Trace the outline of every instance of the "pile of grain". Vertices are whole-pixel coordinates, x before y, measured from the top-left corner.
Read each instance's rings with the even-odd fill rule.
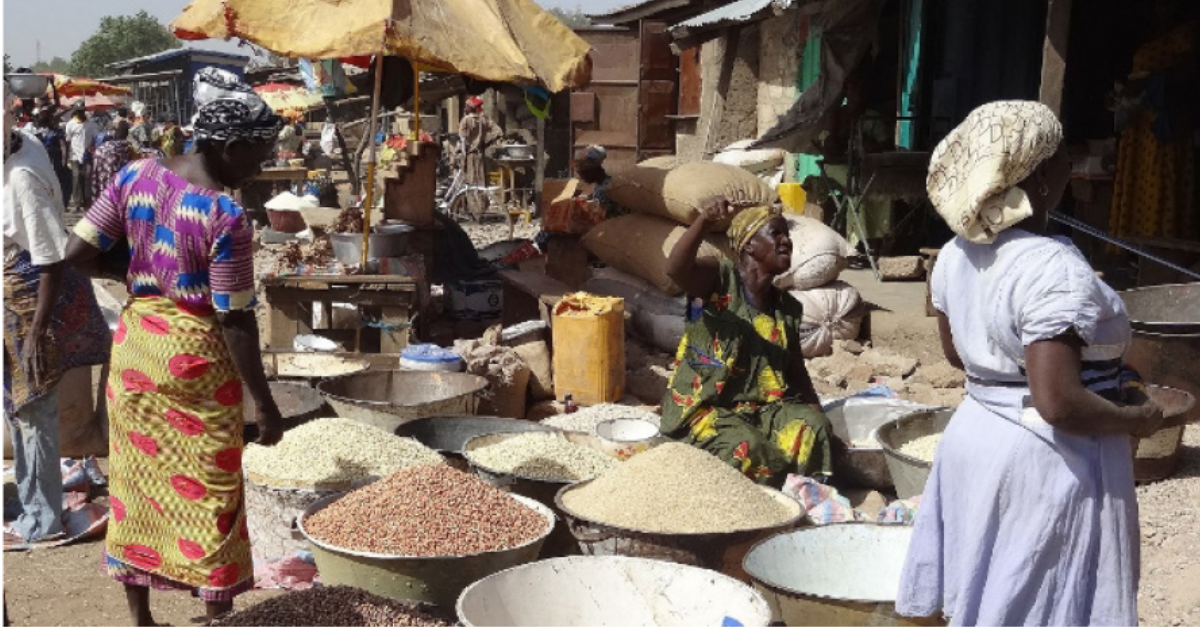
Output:
[[[942,435],[941,433],[935,433],[916,438],[901,445],[897,451],[902,454],[919,459],[926,462],[933,462],[938,444]]]
[[[475,448],[467,452],[467,457],[474,463],[490,471],[553,481],[572,482],[594,478],[619,463],[613,458],[593,448],[572,442],[558,434],[533,432],[513,436],[488,445]]]
[[[415,467],[395,473],[370,485],[349,493],[307,519],[303,525],[310,536],[325,543],[352,550],[384,554],[428,557],[468,555],[514,548],[531,542],[548,531],[548,522],[544,516],[476,476],[458,471],[444,465]]]
[[[298,625],[321,627],[349,626],[362,627],[402,626],[409,627],[444,627],[451,623],[403,603],[374,595],[363,590],[346,586],[312,588],[275,597],[222,617],[211,623],[215,627],[280,627]]]
[[[244,467],[256,482],[278,487],[333,489],[345,488],[369,478],[384,476],[412,466],[440,464],[443,460],[436,452],[409,438],[401,438],[383,430],[348,419],[333,418],[312,421],[286,432],[281,442],[269,448],[250,443],[245,450]]]
[[[590,483],[564,493],[563,503],[569,512],[599,523],[655,533],[720,533],[775,526],[786,522],[796,513],[736,470],[712,455],[689,445],[678,443],[667,443],[635,456]]]
[[[616,404],[601,404],[580,409],[576,412],[552,416],[541,421],[542,424],[569,431],[576,431],[594,434],[597,426],[604,421],[616,419],[638,419],[648,421],[660,427],[661,417],[657,414],[634,407]]]

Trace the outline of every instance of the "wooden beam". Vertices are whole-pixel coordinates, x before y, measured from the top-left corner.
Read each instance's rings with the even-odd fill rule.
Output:
[[[1057,116],[1061,114],[1068,45],[1069,41],[1072,0],[1048,0],[1045,38],[1043,48],[1043,54],[1039,100],[1050,108]]]

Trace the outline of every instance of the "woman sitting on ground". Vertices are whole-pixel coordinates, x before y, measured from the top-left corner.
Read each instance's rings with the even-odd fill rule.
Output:
[[[792,246],[787,222],[776,210],[757,206],[737,213],[728,232],[736,260],[715,262],[696,258],[700,246],[711,225],[735,211],[726,198],[709,201],[672,251],[667,267],[670,278],[685,290],[689,301],[686,329],[676,357],[676,367],[663,403],[663,433],[711,452],[757,482],[781,484],[788,473],[823,476],[831,474],[831,432],[800,352],[801,305],[789,293],[774,288],[772,279],[790,268]]]

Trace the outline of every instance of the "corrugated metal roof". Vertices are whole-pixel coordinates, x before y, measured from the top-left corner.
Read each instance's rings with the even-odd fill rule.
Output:
[[[761,17],[768,17],[762,14],[769,10],[773,13],[787,9],[796,4],[798,0],[738,0],[731,3],[682,22],[671,27],[672,31],[679,29],[699,29],[703,30],[721,26],[742,23]]]

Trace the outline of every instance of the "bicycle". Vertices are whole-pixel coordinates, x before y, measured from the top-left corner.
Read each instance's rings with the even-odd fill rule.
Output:
[[[458,219],[470,218],[479,223],[483,221],[484,214],[492,203],[494,196],[501,188],[497,186],[489,186],[467,185],[465,181],[464,169],[461,165],[461,154],[455,156],[457,163],[453,164],[454,173],[450,183],[442,192],[437,205],[439,210],[453,218]],[[476,212],[471,211],[472,205],[481,208]]]

